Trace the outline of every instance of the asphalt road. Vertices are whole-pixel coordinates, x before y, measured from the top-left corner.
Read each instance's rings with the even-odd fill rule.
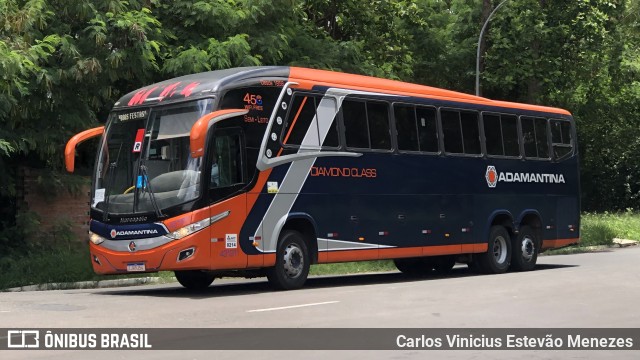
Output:
[[[67,327],[116,328],[240,328],[273,327],[297,328],[304,327],[339,328],[347,327],[446,328],[640,328],[640,246],[597,253],[540,257],[536,271],[487,276],[471,274],[465,266],[457,266],[449,276],[410,280],[397,272],[375,274],[311,278],[302,290],[274,293],[264,279],[216,281],[207,291],[200,293],[186,291],[177,284],[102,289],[7,293],[0,293],[0,328],[63,328]],[[341,359],[383,358],[406,359],[431,357],[440,358],[528,358],[532,359],[561,358],[640,358],[639,351],[452,351],[448,352],[417,350],[402,351],[307,351],[303,352],[261,351],[127,351],[6,351],[0,354],[1,359],[84,359],[88,357],[99,359],[125,358],[130,359],[242,359],[250,357],[281,359],[282,355],[316,359],[336,358]]]

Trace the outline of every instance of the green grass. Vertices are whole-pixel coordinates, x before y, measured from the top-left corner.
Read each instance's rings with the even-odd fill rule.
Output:
[[[551,250],[544,253],[551,255],[568,254],[593,251],[593,247],[609,246],[613,245],[613,238],[619,238],[640,241],[640,213],[629,210],[623,213],[583,213],[581,219],[581,230],[580,234],[581,240],[580,244],[560,249]]]
[[[70,249],[68,246],[43,250],[32,250],[26,255],[19,256],[15,253],[4,255],[0,258],[0,290],[16,287],[31,285],[51,283],[63,283],[83,281],[93,281],[150,276],[146,273],[109,276],[98,275],[93,272],[87,247],[79,244],[77,249]],[[161,272],[152,276],[159,276],[165,278],[173,276],[173,272]]]
[[[373,272],[393,271],[397,269],[391,260],[379,260],[377,261],[349,262],[342,263],[328,264],[312,265],[310,271],[310,275],[319,275],[342,274],[349,274]]]
[[[609,213],[607,212],[599,214],[591,213],[584,213],[581,219],[581,246],[610,245],[613,243],[613,238],[619,238],[633,240],[640,240],[640,213],[636,213],[629,211],[623,213]]]

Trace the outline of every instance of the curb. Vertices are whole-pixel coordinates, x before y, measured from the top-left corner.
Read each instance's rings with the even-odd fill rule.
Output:
[[[613,241],[614,244],[619,246],[620,247],[626,247],[638,245],[638,241],[636,240],[624,239],[618,238],[614,238]]]
[[[109,288],[114,287],[136,286],[139,285],[158,284],[167,283],[176,281],[174,277],[169,278],[153,277],[142,277],[140,278],[131,278],[107,280],[91,281],[56,283],[50,283],[24,286],[6,289],[2,291],[13,292],[39,291],[56,290],[81,289]]]

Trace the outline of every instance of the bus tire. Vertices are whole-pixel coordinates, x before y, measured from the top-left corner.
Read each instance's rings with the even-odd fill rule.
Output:
[[[196,270],[183,270],[179,271],[174,271],[177,281],[184,287],[191,290],[202,290],[208,288],[214,280],[216,278],[213,274],[202,271]]]
[[[450,273],[455,265],[456,261],[456,257],[451,255],[440,256],[434,257],[432,262],[433,264],[433,269],[436,274],[444,275]]]
[[[540,246],[540,242],[535,230],[529,226],[521,226],[517,239],[514,239],[511,266],[514,271],[529,271],[534,269],[536,264]]]
[[[488,249],[486,253],[479,254],[476,259],[477,263],[476,265],[479,272],[487,274],[497,274],[506,272],[510,266],[511,256],[511,239],[508,231],[502,226],[496,225],[491,227],[489,236]]]
[[[302,234],[300,232],[292,230],[286,230],[281,233],[276,253],[276,262],[274,267],[268,268],[266,272],[269,282],[275,289],[282,290],[291,290],[301,288],[304,284],[307,278],[310,267],[310,258],[307,245]]]
[[[404,258],[400,259],[394,259],[394,263],[398,270],[402,272],[403,274],[411,276],[423,276],[429,274],[433,268],[433,264],[429,258]]]

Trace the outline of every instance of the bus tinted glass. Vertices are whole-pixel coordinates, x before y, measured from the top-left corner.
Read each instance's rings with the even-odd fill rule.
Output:
[[[438,141],[437,118],[436,108],[428,107],[416,107],[417,125],[419,136],[420,151],[427,152],[438,152]]]
[[[326,147],[338,147],[339,143],[337,128],[337,123],[335,120],[335,99],[331,97],[324,97],[320,95],[307,94],[303,93],[297,93],[293,95],[292,105],[287,116],[287,120],[281,136],[283,145],[290,145],[295,147],[300,146],[304,143],[304,147],[318,148],[321,144]]]
[[[367,102],[367,114],[369,126],[371,149],[378,149],[387,150],[391,149],[391,143],[389,127],[389,119],[388,104],[381,102]]]
[[[364,102],[360,101],[355,101],[345,100],[342,105],[342,114],[345,126],[346,146],[353,148],[370,148],[367,119],[366,116],[366,107]]]
[[[416,120],[415,107],[408,105],[402,105],[396,104],[394,107],[394,114],[396,125],[398,146],[399,150],[414,151],[419,151],[418,133],[416,125]]]
[[[515,116],[502,114],[484,114],[483,115],[483,123],[486,142],[487,155],[502,156],[511,156],[516,157],[520,154],[517,127],[517,119]]]
[[[346,146],[352,148],[364,148],[388,150],[391,149],[391,143],[389,123],[389,106],[387,103],[374,101],[344,100],[342,107],[342,114],[345,126]]]
[[[532,158],[549,159],[549,145],[547,133],[547,123],[546,119],[542,118],[521,117],[522,135],[526,158]]]
[[[569,121],[559,120],[551,120],[550,123],[551,129],[553,150],[554,154],[554,158],[558,160],[568,157],[573,151],[573,145],[571,133],[571,124]]]
[[[480,154],[481,152],[478,122],[478,114],[475,112],[451,110],[441,110],[442,124],[444,139],[445,151],[449,153],[470,154]]]

